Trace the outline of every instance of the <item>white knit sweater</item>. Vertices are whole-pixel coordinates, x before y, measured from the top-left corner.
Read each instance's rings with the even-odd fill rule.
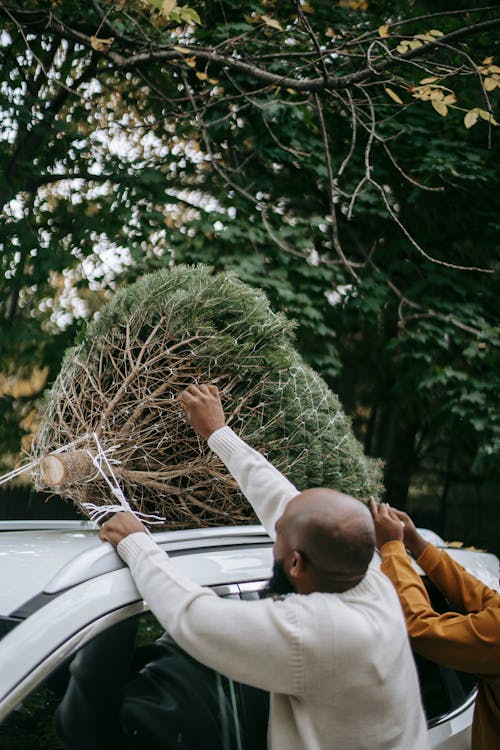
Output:
[[[425,720],[421,704],[417,677],[401,609],[392,584],[381,572],[371,568],[362,582],[351,590],[338,594],[318,593],[252,601],[224,600],[185,577],[148,534],[134,533],[120,542],[118,552],[129,566],[138,589],[159,621],[180,646],[201,662],[233,679],[270,691],[271,697],[269,747],[274,750],[425,750],[428,746]],[[274,538],[274,526],[286,503],[298,493],[297,489],[227,426],[212,434],[208,445],[218,454],[238,483],[270,535]]]

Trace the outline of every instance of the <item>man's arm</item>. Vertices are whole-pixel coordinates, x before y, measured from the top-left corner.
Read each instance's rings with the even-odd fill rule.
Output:
[[[405,546],[432,582],[448,600],[453,608],[464,613],[481,611],[488,606],[500,606],[500,594],[486,586],[457,563],[444,550],[439,550],[421,536],[409,515],[383,503],[378,509],[373,502],[371,508],[375,523],[377,538],[377,545],[380,549],[385,542],[395,540],[404,541]]]
[[[427,592],[419,574],[414,569],[402,541],[389,541],[380,548],[382,559],[382,571],[389,577],[396,589],[405,615],[408,631],[415,651],[428,658],[449,667],[482,675],[498,676],[500,659],[500,600],[496,607],[492,606],[475,613],[463,614],[451,611],[441,614],[433,610]],[[438,550],[428,545],[429,554],[432,549],[439,554]]]
[[[222,460],[238,484],[241,490],[252,506],[271,538],[275,539],[275,524],[289,500],[299,494],[297,488],[290,482],[258,452],[254,450],[225,424],[225,418],[218,390],[215,386],[199,386],[191,385],[179,397],[188,421],[199,435],[208,440],[208,445]]]
[[[252,601],[223,600],[209,589],[198,585],[183,574],[175,563],[158,546],[131,512],[119,512],[101,526],[100,537],[116,545],[119,553],[129,567],[137,588],[155,616],[180,647],[200,662],[232,679],[269,691],[300,696],[304,691],[302,629],[293,596],[281,601],[267,599]]]
[[[489,606],[500,607],[500,594],[493,590],[469,573],[443,550],[439,550],[429,543],[417,560],[418,563],[432,582],[443,594],[454,608],[466,612],[479,612]]]
[[[396,589],[405,615],[408,631],[415,651],[432,660],[450,667],[483,675],[498,675],[498,664],[500,660],[500,606],[486,608],[480,612],[465,614],[451,611],[443,614],[438,613],[433,609],[423,582],[414,568],[404,546],[411,550],[420,565],[440,552],[419,535],[411,519],[405,514],[390,508],[386,503],[377,508],[373,502],[371,508],[375,524],[377,543],[382,559],[382,571],[389,577]],[[443,594],[447,596],[446,588],[439,587]]]

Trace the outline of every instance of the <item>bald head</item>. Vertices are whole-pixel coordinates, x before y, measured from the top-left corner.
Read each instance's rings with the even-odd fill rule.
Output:
[[[317,488],[304,491],[288,503],[285,510],[278,523],[289,547],[300,552],[306,562],[313,570],[322,590],[340,591],[346,590],[357,584],[364,576],[374,552],[375,540],[373,520],[367,507],[361,502],[348,495],[326,488]]]

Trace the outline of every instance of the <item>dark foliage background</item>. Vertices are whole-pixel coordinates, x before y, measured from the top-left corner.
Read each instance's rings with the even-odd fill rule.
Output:
[[[242,280],[266,291],[273,307],[298,322],[298,350],[340,397],[368,454],[384,459],[386,497],[447,537],[498,550],[499,349],[498,304],[498,108],[498,6],[457,2],[337,2],[197,2],[163,15],[151,2],[7,2],[0,3],[0,246],[1,449],[5,471],[28,449],[36,423],[36,404],[42,389],[56,377],[64,353],[78,332],[117,288],[167,264],[207,262],[218,270],[234,269]]]

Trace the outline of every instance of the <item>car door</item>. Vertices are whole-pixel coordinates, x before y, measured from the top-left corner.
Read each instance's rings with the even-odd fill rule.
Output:
[[[57,750],[64,748],[75,750],[110,750],[114,748],[178,750],[260,750],[266,744],[268,696],[262,691],[235,683],[201,665],[182,651],[166,634],[140,600],[114,609],[77,629],[56,649],[33,665],[33,669],[18,682],[0,704],[0,750]],[[245,582],[215,587],[217,594],[231,598],[254,598],[264,582]]]

